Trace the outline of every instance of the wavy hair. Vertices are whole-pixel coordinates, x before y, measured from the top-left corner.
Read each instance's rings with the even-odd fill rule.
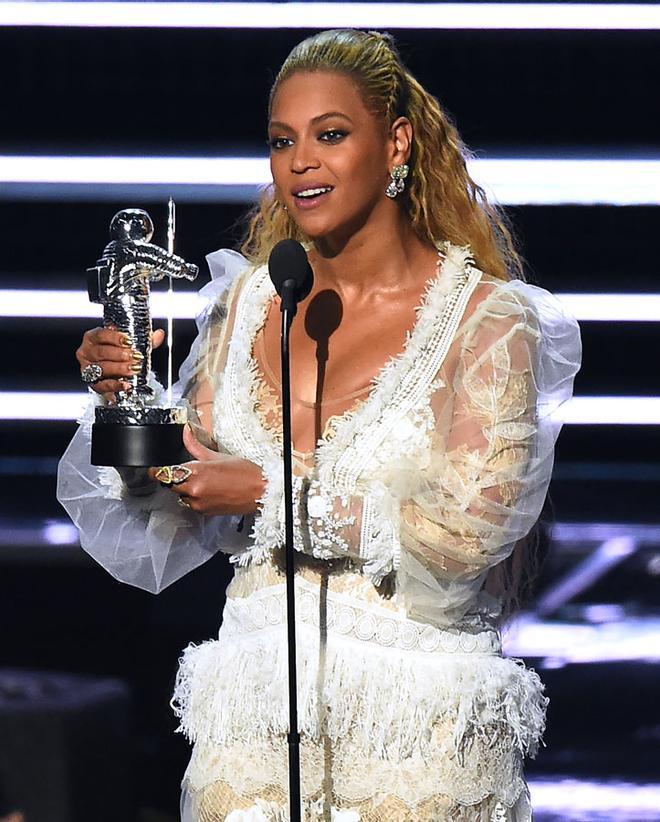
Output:
[[[419,238],[434,244],[446,240],[461,246],[469,245],[476,264],[483,271],[502,280],[525,279],[522,261],[515,247],[508,219],[494,204],[489,203],[484,190],[470,176],[466,164],[471,157],[448,113],[405,67],[390,35],[382,32],[342,29],[324,31],[305,39],[292,50],[277,75],[270,92],[269,115],[276,92],[283,82],[297,72],[338,72],[351,78],[359,89],[367,108],[389,127],[400,116],[406,116],[412,125],[413,137],[409,163],[410,173],[404,195],[398,198]],[[503,622],[523,605],[530,596],[540,567],[538,551],[539,529],[538,524],[528,536],[517,543],[512,553],[489,573],[487,588],[503,600]],[[309,242],[277,198],[274,188],[270,186],[264,191],[259,203],[250,215],[241,250],[254,264],[265,263],[275,242],[287,238]]]
[[[366,106],[389,127],[400,115],[409,118],[413,132],[409,181],[401,203],[419,237],[434,244],[444,240],[463,246],[470,245],[477,266],[487,273],[504,280],[514,277],[524,279],[522,264],[514,245],[508,220],[487,198],[485,192],[470,176],[465,162],[472,156],[461,139],[455,126],[436,98],[429,93],[404,66],[391,36],[385,33],[347,29],[323,31],[301,42],[289,54],[276,77],[270,93],[269,112],[275,95],[281,84],[294,73],[320,71],[341,73],[351,78],[360,90]],[[263,263],[275,243],[284,238],[307,240],[278,199],[271,185],[264,192],[259,203],[250,216],[241,251],[254,262]]]

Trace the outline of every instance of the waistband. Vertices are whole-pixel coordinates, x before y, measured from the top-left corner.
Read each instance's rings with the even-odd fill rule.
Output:
[[[429,654],[502,654],[501,636],[496,629],[465,631],[455,627],[441,628],[409,619],[402,613],[372,605],[364,605],[344,595],[331,591],[321,591],[306,580],[296,577],[296,625],[317,628],[319,636],[326,636],[328,641],[339,637],[388,649]],[[286,624],[286,588],[283,583],[261,589],[243,598],[227,597],[221,631],[222,636],[248,635]]]

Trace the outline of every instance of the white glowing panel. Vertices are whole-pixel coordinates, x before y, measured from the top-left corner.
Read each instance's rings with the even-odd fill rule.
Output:
[[[0,289],[0,317],[53,318],[98,318],[102,316],[101,306],[90,303],[86,292],[73,290],[21,289]],[[660,294],[615,294],[556,293],[556,295],[579,321],[642,322],[660,322]],[[193,319],[204,306],[204,301],[194,292],[175,292],[172,306],[174,319]],[[167,317],[168,298],[166,292],[151,291],[152,317],[160,319]]]
[[[660,425],[660,397],[608,396],[578,396],[561,406],[558,412],[558,417],[568,424],[584,424],[588,425],[607,424],[615,424]]]
[[[557,416],[568,424],[633,424],[660,425],[660,397],[615,397],[591,396],[589,397],[574,397],[560,408]],[[0,419],[11,420],[73,420],[79,417],[87,399],[88,394],[75,392],[0,392]]]
[[[3,155],[0,159],[0,183],[4,183],[8,192],[17,186],[87,186],[92,197],[96,186],[172,186],[172,193],[176,195],[176,187],[216,187],[220,190],[240,190],[242,199],[248,201],[256,196],[259,188],[271,182],[268,158],[242,157],[149,157],[25,156]],[[469,162],[469,169],[474,178],[498,202],[511,205],[599,204],[616,205],[660,205],[660,159],[554,159],[522,158],[514,159],[480,158]]]
[[[243,185],[263,185],[271,181],[268,158],[216,157],[65,156],[0,156],[0,182],[12,183],[122,184]]]
[[[302,28],[368,27],[398,29],[497,29],[656,30],[660,28],[660,9],[650,4],[490,3],[350,3],[187,2],[2,2],[0,6],[0,25],[42,26],[212,28]]]
[[[90,303],[87,293],[83,291],[66,290],[0,289],[0,317],[49,318],[93,318],[98,319],[102,317],[102,306]],[[204,302],[196,292],[175,292],[172,304],[174,319],[193,319],[203,307]],[[168,293],[151,291],[150,301],[153,318],[163,319],[168,316]]]
[[[655,322],[660,321],[660,294],[648,293],[619,294],[615,293],[562,293],[557,295],[577,319],[583,321],[642,322]]]
[[[577,820],[583,818],[581,814],[589,813],[588,819],[606,819],[610,822],[641,822],[645,820],[657,822],[660,805],[660,785],[652,783],[644,784],[609,781],[603,782],[549,778],[528,781],[533,808],[538,811],[561,813],[566,820]]]
[[[506,654],[512,656],[543,658],[549,663],[548,667],[560,667],[567,664],[642,660],[660,662],[660,620],[652,618],[628,618],[593,624],[583,624],[554,621],[544,622],[532,615],[524,615],[515,619],[503,636],[503,647]]]
[[[43,420],[47,421],[64,420],[75,420],[80,418],[89,401],[89,394],[81,392],[0,392],[0,419],[9,420]]]

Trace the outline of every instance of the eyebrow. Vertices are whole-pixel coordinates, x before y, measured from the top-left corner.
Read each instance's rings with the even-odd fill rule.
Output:
[[[330,111],[312,118],[311,123],[316,124],[324,120],[335,117],[339,117],[344,119],[353,124],[352,119],[347,115],[338,111]],[[289,125],[280,121],[271,121],[269,124],[269,128],[278,127],[278,128],[291,129]]]

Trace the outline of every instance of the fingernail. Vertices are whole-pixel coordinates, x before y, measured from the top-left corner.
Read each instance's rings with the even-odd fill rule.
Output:
[[[128,335],[124,334],[122,335],[121,336],[121,344],[125,347],[132,348],[133,343],[131,339]]]
[[[134,373],[140,373],[142,369],[142,365],[137,363],[134,364],[130,366],[130,370]]]
[[[140,352],[135,350],[131,352],[132,359],[138,362],[142,362],[144,359],[144,355]]]

